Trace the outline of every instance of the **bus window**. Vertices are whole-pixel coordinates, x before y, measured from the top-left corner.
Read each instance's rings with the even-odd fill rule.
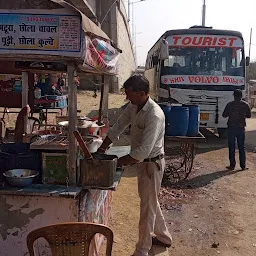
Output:
[[[227,48],[215,47],[217,48],[197,47],[192,48],[190,47],[174,47],[169,49],[169,58],[163,61],[163,66],[162,70],[163,74],[178,75],[218,75],[243,76],[244,72],[243,55],[242,49],[238,48]]]

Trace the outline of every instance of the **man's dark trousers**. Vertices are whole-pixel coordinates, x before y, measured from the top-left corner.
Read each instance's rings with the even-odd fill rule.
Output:
[[[246,163],[245,146],[244,147],[245,141],[245,128],[239,127],[228,127],[228,136],[229,154],[230,166],[233,167],[235,167],[236,163],[235,156],[235,150],[236,146],[235,142],[237,138],[237,142],[239,151],[240,167],[242,168],[244,168],[246,167]]]

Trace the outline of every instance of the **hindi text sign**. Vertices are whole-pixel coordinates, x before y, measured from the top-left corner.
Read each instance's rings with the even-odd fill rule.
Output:
[[[42,51],[42,54],[47,54],[43,51],[64,52],[80,52],[81,48],[81,21],[80,16],[70,15],[61,15],[39,14],[24,14],[14,13],[10,14],[4,13],[0,13],[0,50],[17,50]]]

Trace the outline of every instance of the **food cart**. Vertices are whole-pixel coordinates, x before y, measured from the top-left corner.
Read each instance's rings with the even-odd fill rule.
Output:
[[[165,148],[166,158],[167,162],[164,175],[164,180],[170,183],[176,183],[181,181],[187,179],[193,168],[194,159],[196,154],[196,148],[200,143],[204,143],[206,140],[202,133],[200,131],[197,136],[192,137],[184,136],[165,136]]]
[[[20,10],[18,2],[9,9],[0,10],[0,64],[8,63],[12,66],[12,70],[21,75],[22,85],[22,91],[19,99],[22,107],[31,104],[29,96],[33,88],[29,89],[29,81],[34,73],[66,72],[68,87],[68,132],[65,146],[56,150],[52,148],[46,153],[56,158],[48,160],[47,164],[63,168],[62,176],[55,180],[45,179],[46,172],[38,167],[39,174],[34,184],[27,187],[13,187],[1,181],[0,196],[0,256],[27,255],[26,238],[30,231],[47,225],[72,221],[87,221],[108,224],[111,207],[112,191],[117,185],[120,178],[120,171],[111,186],[99,189],[97,185],[91,186],[80,186],[80,154],[73,133],[77,128],[77,103],[77,72],[91,72],[103,75],[113,75],[116,71],[116,62],[120,51],[115,48],[105,33],[76,8],[66,1],[42,1],[43,8],[39,8],[38,3],[28,3],[29,8]],[[2,152],[6,157],[3,162],[10,163],[13,158],[17,168],[21,163],[21,153],[12,149],[9,153]],[[37,250],[43,255],[48,255],[49,247],[40,239],[36,246]],[[91,250],[92,256],[99,248],[102,239],[99,235],[94,241]],[[32,152],[42,161],[42,153],[28,148]],[[106,98],[109,90],[102,88],[102,98]],[[103,99],[100,106],[99,122],[102,117]],[[20,168],[25,168],[29,161],[27,157]],[[106,59],[111,59],[111,64],[104,60],[104,54],[108,55]],[[55,182],[60,178],[64,178],[60,184]],[[27,117],[23,127],[27,130]],[[35,161],[36,157],[29,155]],[[14,147],[19,146],[12,143]]]

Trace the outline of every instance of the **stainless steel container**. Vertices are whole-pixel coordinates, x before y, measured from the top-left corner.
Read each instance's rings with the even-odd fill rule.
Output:
[[[99,154],[95,153],[97,154],[92,154],[94,159],[92,160],[83,159],[80,163],[81,176],[80,182],[81,186],[85,186],[106,187],[112,187],[115,181],[117,164],[117,156],[113,155],[107,155]]]
[[[15,186],[24,187],[29,185],[32,184],[32,183],[34,179],[38,174],[38,172],[32,170],[24,169],[12,169],[14,170],[9,170],[4,173],[3,174],[10,185]]]
[[[88,149],[91,153],[95,153],[102,143],[103,142],[102,138],[98,136],[89,135],[87,136],[83,136],[83,140],[84,140]]]

